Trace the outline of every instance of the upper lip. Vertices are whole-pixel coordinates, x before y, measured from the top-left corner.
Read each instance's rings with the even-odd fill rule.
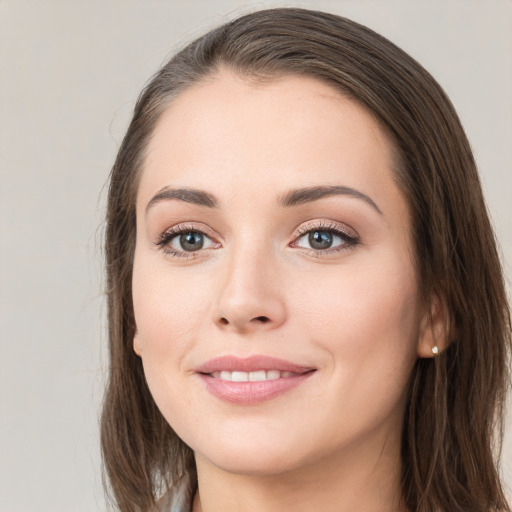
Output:
[[[256,355],[245,358],[241,358],[230,355],[218,357],[210,360],[199,366],[196,370],[199,373],[208,374],[223,371],[240,371],[251,372],[265,370],[276,370],[284,372],[303,373],[316,369],[309,366],[305,366],[281,359],[263,355]]]

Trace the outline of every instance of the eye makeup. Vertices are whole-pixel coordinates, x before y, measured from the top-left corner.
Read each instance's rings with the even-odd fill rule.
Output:
[[[213,239],[213,232],[202,225],[201,228],[194,224],[183,223],[172,227],[160,234],[155,245],[167,255],[179,258],[190,258],[197,257],[199,253],[208,250],[220,248],[221,244],[217,242]]]
[[[297,229],[292,241],[288,246],[315,257],[331,256],[351,249],[360,243],[359,237],[355,231],[347,226],[332,221],[320,220],[318,221],[309,221]],[[192,258],[197,257],[207,251],[217,249],[223,246],[216,239],[212,231],[203,224],[199,226],[193,223],[181,223],[166,230],[159,235],[155,245],[168,256],[179,258]]]
[[[323,257],[332,255],[352,249],[360,243],[359,235],[352,229],[345,225],[331,221],[323,220],[318,221],[310,221],[297,229],[297,236],[289,247],[297,247],[307,252],[307,254],[316,257]]]

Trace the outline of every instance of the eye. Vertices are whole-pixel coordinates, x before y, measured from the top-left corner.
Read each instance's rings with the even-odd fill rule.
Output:
[[[331,248],[337,237],[334,233],[327,231],[317,231],[310,231],[307,236],[307,240],[311,248],[318,250],[322,250],[326,249]]]
[[[336,252],[350,248],[359,242],[358,236],[347,228],[346,230],[336,225],[329,225],[327,226],[321,225],[313,228],[306,226],[302,227],[299,231],[301,235],[293,242],[292,246],[306,249],[315,253],[329,253]]]
[[[218,247],[219,245],[203,232],[195,228],[189,228],[185,226],[177,226],[168,230],[161,235],[157,245],[167,253],[173,256],[184,257],[191,256],[199,251]]]
[[[201,233],[191,231],[183,234],[174,236],[170,244],[173,249],[179,250],[183,250],[189,252],[196,251],[202,249],[205,243],[205,236]]]

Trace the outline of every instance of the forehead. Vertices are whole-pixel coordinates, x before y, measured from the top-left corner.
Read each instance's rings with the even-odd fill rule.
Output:
[[[393,147],[385,133],[370,113],[332,87],[314,78],[299,76],[285,76],[262,83],[255,83],[228,71],[223,71],[201,83],[190,87],[173,100],[158,122],[148,146],[140,183],[139,198],[148,198],[162,187],[175,185],[210,189],[215,193],[246,190],[266,192],[270,187],[277,194],[292,187],[338,184],[365,189],[365,194],[378,194],[386,188],[396,195],[393,176]]]

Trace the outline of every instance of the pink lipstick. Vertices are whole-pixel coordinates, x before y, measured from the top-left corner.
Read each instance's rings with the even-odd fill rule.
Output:
[[[195,370],[210,393],[219,399],[241,405],[250,405],[269,400],[298,386],[314,374],[315,368],[300,365],[287,361],[267,356],[254,356],[247,358],[239,358],[232,356],[224,356],[210,360]]]

